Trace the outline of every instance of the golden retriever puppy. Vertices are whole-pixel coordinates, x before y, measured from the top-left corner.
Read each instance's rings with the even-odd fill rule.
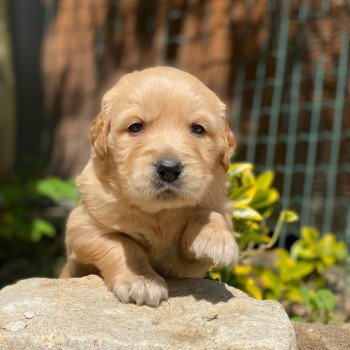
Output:
[[[92,145],[91,159],[77,181],[82,197],[78,206],[69,217],[66,236],[67,254],[67,263],[62,273],[62,278],[82,276],[93,272],[100,273],[107,285],[121,302],[143,304],[155,307],[168,297],[165,277],[203,277],[210,266],[226,266],[234,263],[238,255],[238,248],[233,238],[231,214],[226,207],[226,173],[234,143],[233,136],[225,120],[225,106],[214,93],[193,76],[174,68],[156,67],[125,75],[103,98],[101,111],[91,128],[90,136]]]

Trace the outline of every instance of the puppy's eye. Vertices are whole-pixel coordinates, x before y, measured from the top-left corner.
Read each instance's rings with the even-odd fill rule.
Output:
[[[191,132],[194,134],[200,135],[205,133],[205,130],[203,126],[198,124],[193,124],[191,127]]]
[[[128,131],[131,133],[137,133],[143,130],[144,129],[144,125],[141,123],[135,123],[131,124],[128,128]]]

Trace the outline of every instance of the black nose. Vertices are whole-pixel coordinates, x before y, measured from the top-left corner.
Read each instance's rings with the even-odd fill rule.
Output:
[[[164,181],[167,182],[172,182],[176,180],[180,174],[182,170],[182,166],[180,162],[176,160],[170,159],[164,159],[166,160],[161,160],[156,164],[156,168],[160,178]]]

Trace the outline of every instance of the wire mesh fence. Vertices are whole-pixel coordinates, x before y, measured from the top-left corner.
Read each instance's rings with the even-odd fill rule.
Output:
[[[234,127],[242,135],[241,142],[244,146],[240,151],[238,157],[255,163],[259,169],[273,168],[278,174],[278,185],[282,193],[281,206],[294,208],[301,213],[300,225],[312,225],[318,227],[322,232],[335,231],[341,238],[349,240],[346,234],[350,219],[350,107],[349,74],[349,29],[350,19],[349,4],[332,1],[276,1],[269,2],[267,12],[270,19],[266,35],[262,41],[259,53],[253,60],[255,75],[253,79],[247,78],[247,62],[242,62],[236,77],[232,119]],[[281,245],[285,244],[285,233],[281,238]]]
[[[73,114],[86,115],[90,113],[84,108],[73,108],[77,87],[84,80],[84,90],[78,94],[79,106],[98,104],[99,95],[111,81],[111,76],[116,77],[128,71],[158,64],[175,65],[196,75],[227,103],[232,127],[237,134],[239,142],[236,159],[255,163],[258,171],[271,168],[277,172],[276,183],[281,192],[280,206],[294,209],[301,213],[300,225],[314,225],[323,232],[333,231],[350,244],[350,87],[349,56],[350,6],[347,1],[325,0],[274,1],[260,0],[235,1],[231,0],[115,1],[48,0],[46,21],[48,45],[44,58],[49,99],[55,100],[55,90],[66,84],[65,92],[60,97],[70,119]],[[66,15],[56,18],[56,10],[65,6]],[[84,35],[82,27],[75,27],[82,19],[89,35]],[[284,232],[279,243],[285,245],[288,232]],[[84,59],[83,53],[92,50],[95,54]],[[56,28],[55,36],[50,35],[50,28]],[[80,53],[74,54],[80,46]],[[60,39],[59,30],[64,34]],[[78,14],[79,2],[82,6]]]

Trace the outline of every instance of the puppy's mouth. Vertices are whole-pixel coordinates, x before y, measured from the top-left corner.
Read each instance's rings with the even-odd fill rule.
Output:
[[[169,200],[176,199],[178,196],[179,195],[175,192],[171,190],[165,190],[157,195],[157,198],[161,200]]]
[[[176,181],[176,183],[168,184],[165,183],[160,181],[155,181],[154,186],[157,198],[163,200],[169,200],[178,198],[180,195],[179,191],[180,189],[181,183],[180,181]]]

